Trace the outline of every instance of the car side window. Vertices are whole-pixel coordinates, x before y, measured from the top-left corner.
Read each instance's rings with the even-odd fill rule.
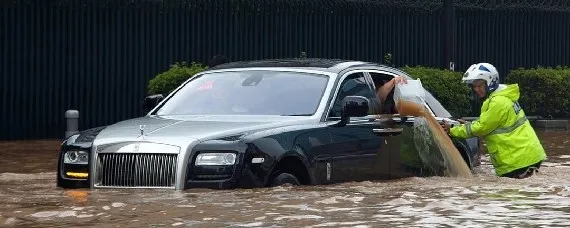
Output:
[[[387,95],[386,100],[383,101],[381,106],[379,109],[379,113],[377,114],[393,114],[397,113],[396,109],[395,108],[395,104],[393,99],[394,93],[394,89],[392,89]],[[375,90],[377,90],[386,83],[393,79],[395,77],[394,76],[387,74],[380,73],[374,72],[369,72],[369,73],[371,77],[374,82],[375,88]],[[378,99],[380,99],[379,96]]]
[[[373,91],[365,76],[363,72],[357,72],[359,73],[354,73],[345,78],[342,82],[339,90],[333,105],[330,112],[329,117],[341,117],[342,100],[347,96],[362,96],[368,98],[371,103],[375,103],[376,95]]]

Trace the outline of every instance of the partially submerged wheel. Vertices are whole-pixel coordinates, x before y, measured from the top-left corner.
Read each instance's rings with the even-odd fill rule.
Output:
[[[296,178],[293,174],[280,172],[271,180],[271,185],[272,187],[284,185],[288,184],[291,185],[300,185],[300,183],[297,177]]]

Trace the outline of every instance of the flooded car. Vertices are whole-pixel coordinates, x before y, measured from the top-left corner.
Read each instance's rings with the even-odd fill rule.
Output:
[[[196,74],[165,97],[154,95],[147,97],[142,107],[147,111],[145,116],[83,131],[68,138],[63,142],[58,159],[57,186],[67,188],[159,188],[176,189],[199,188],[254,188],[287,184],[316,185],[346,182],[391,179],[411,176],[437,174],[438,167],[428,169],[413,141],[414,119],[391,114],[381,118],[383,105],[376,96],[376,82],[397,77],[412,77],[397,69],[368,62],[318,59],[280,59],[227,63]],[[476,138],[465,140],[454,140],[455,145],[471,168],[476,165],[479,142]],[[430,94],[426,93],[427,108],[440,120],[452,121],[450,113]]]

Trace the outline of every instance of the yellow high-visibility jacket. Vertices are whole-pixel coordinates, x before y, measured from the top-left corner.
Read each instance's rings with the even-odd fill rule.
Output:
[[[523,168],[539,162],[546,158],[546,154],[534,130],[518,102],[520,95],[518,84],[512,84],[510,85],[501,85],[496,91],[492,92],[484,102],[481,108],[481,113],[479,118],[473,122],[455,126],[450,129],[450,136],[460,138],[485,137],[489,154],[496,173],[499,176],[506,174],[517,169]]]

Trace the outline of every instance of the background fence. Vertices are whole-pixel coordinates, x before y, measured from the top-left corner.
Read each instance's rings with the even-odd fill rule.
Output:
[[[309,57],[340,58],[381,62],[385,53],[392,53],[394,66],[421,65],[447,68],[450,60],[455,62],[455,70],[463,71],[472,63],[484,61],[495,64],[503,76],[512,68],[523,67],[570,65],[570,4],[564,0],[537,1],[531,5],[532,0],[455,0],[453,8],[439,0],[279,0],[270,2],[258,0],[163,0],[84,0],[3,1],[0,7],[0,140],[47,138],[62,138],[65,128],[64,112],[68,109],[80,110],[80,128],[84,129],[107,124],[141,115],[140,105],[146,93],[147,82],[175,61],[194,61],[206,63],[213,55],[224,54],[232,60],[246,60],[266,58],[298,57],[300,52],[306,52]]]

